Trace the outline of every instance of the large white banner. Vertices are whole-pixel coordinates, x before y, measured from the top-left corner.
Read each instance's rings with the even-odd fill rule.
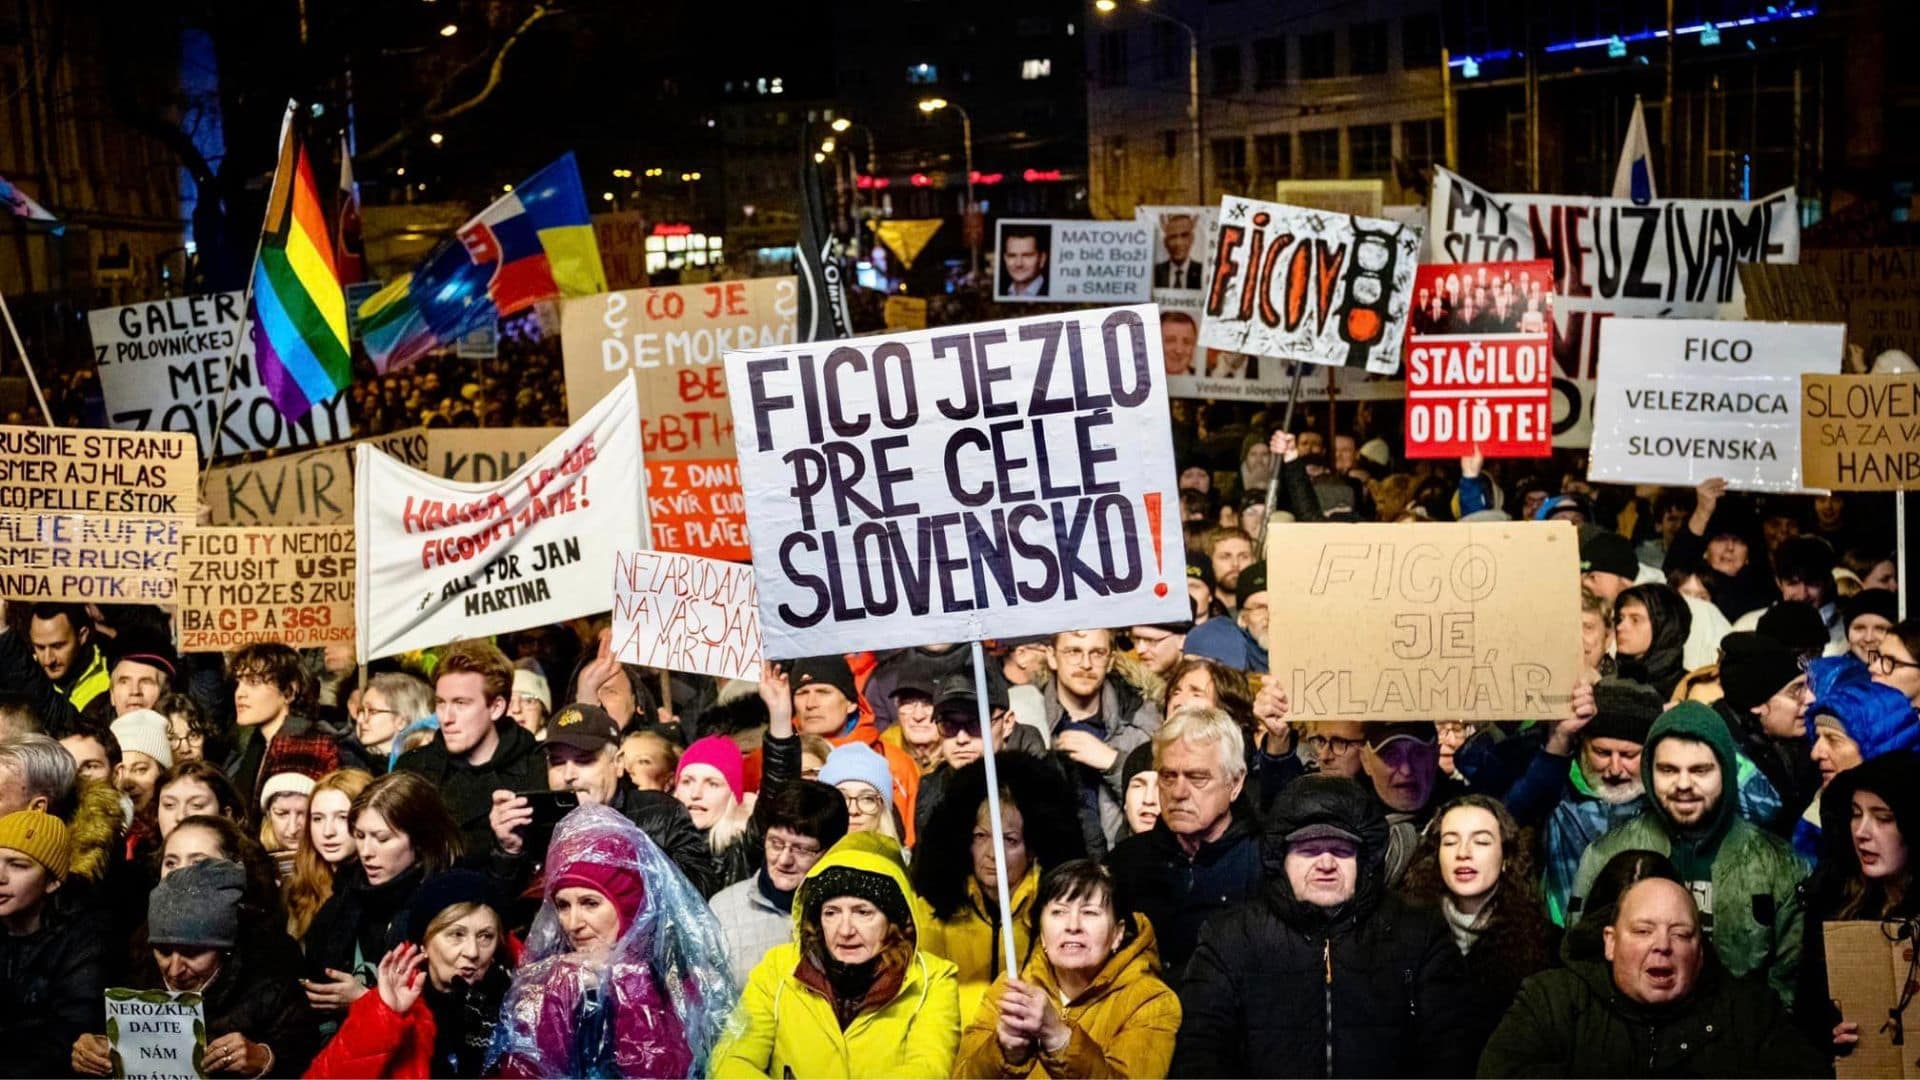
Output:
[[[244,295],[237,291],[169,299],[88,312],[88,322],[107,413],[113,426],[125,430],[193,433],[203,458],[209,460],[257,450],[313,446],[351,437],[346,392],[324,400],[306,417],[290,425],[275,406],[254,365],[253,348],[246,330]]]
[[[764,655],[775,659],[1184,619],[1190,616],[1157,308],[1141,305],[729,353],[726,363],[760,602]]]
[[[1579,196],[1492,193],[1441,167],[1436,173],[1430,207],[1429,260],[1438,264],[1551,259],[1555,267],[1556,366],[1554,418],[1556,447],[1588,447],[1592,436],[1592,401],[1604,321],[1617,317],[1711,319],[1734,297],[1739,262],[1798,262],[1800,235],[1794,191],[1785,188],[1759,200],[1656,199],[1641,207],[1630,200]]]
[[[508,632],[609,610],[616,556],[641,544],[643,475],[635,386],[623,379],[601,402],[501,483],[455,483],[406,466],[371,446],[358,446],[355,489],[358,568],[356,604],[359,658],[363,661],[453,640]]]
[[[1354,367],[1381,375],[1397,372],[1422,239],[1418,230],[1391,222],[1226,195],[1222,200],[1209,261],[1199,345],[1222,352]],[[1233,378],[1235,373],[1212,369],[1207,375]]]
[[[1842,324],[1774,323],[1664,319],[1616,319],[1609,322],[1599,364],[1589,478],[1596,481],[1693,486],[1710,477],[1723,477],[1735,491],[1796,492],[1801,490],[1801,374],[1840,372],[1847,330]]]

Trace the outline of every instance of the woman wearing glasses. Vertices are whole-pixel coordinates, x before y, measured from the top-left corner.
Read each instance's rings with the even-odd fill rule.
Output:
[[[839,790],[846,800],[850,832],[877,832],[899,842],[902,838],[902,831],[891,800],[892,775],[887,759],[865,744],[854,742],[834,748],[819,775],[819,781]]]
[[[422,680],[406,673],[388,672],[373,677],[362,695],[359,712],[355,716],[354,735],[371,772],[378,776],[388,771],[391,760],[397,757],[394,744],[406,728],[433,712],[433,690]]]
[[[1886,631],[1880,641],[1877,660],[1870,666],[1874,682],[1891,687],[1906,696],[1910,702],[1920,706],[1920,620],[1907,620],[1894,625]]]
[[[1904,928],[1902,922],[1920,915],[1920,890],[1915,887],[1909,836],[1920,839],[1920,753],[1904,750],[1886,754],[1844,773],[1827,787],[1820,800],[1821,815],[1831,826],[1823,834],[1819,864],[1805,886],[1806,924],[1796,998],[1796,1017],[1813,1042],[1841,1051],[1859,1041],[1860,1025],[1883,1019],[1859,1015],[1843,1017],[1835,1005],[1826,963],[1824,922],[1851,920],[1880,920],[1896,939]]]

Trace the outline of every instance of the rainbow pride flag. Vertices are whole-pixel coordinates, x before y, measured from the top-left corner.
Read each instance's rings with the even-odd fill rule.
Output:
[[[254,271],[250,314],[256,371],[280,412],[290,421],[303,419],[318,405],[342,391],[352,379],[344,294],[309,157],[294,127],[296,105],[291,101],[281,129],[278,160]]]
[[[574,155],[568,153],[501,198],[440,244],[411,273],[393,281],[361,304],[359,314],[363,343],[381,373],[410,363],[434,348],[451,345],[461,337],[545,300],[607,292],[607,285]]]

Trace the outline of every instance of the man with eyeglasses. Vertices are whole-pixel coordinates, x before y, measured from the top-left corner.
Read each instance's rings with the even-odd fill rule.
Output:
[[[1358,779],[1362,773],[1362,752],[1366,744],[1365,728],[1361,722],[1349,720],[1311,721],[1303,741],[1312,755],[1315,771],[1327,775],[1348,779]]]
[[[1050,661],[1055,677],[1052,692],[1044,699],[1046,727],[1051,731],[1053,752],[1065,759],[1079,795],[1082,827],[1090,857],[1102,857],[1127,831],[1124,812],[1124,766],[1127,753],[1148,741],[1161,722],[1158,709],[1127,682],[1110,677],[1114,634],[1108,629],[1063,632],[1054,636]]]
[[[802,780],[762,792],[753,812],[753,826],[764,839],[764,863],[754,876],[723,889],[711,899],[710,906],[725,932],[728,959],[738,984],[744,986],[751,971],[773,947],[791,940],[793,933],[792,905],[798,889],[824,852],[838,842],[848,832],[848,812],[841,793],[821,783]]]
[[[1723,696],[1713,707],[1725,721],[1741,755],[1741,788],[1760,782],[1766,784],[1770,812],[1754,821],[1780,836],[1790,838],[1799,819],[1818,794],[1821,775],[1810,754],[1807,711],[1814,697],[1802,660],[1792,647],[1759,632],[1734,632],[1722,638],[1719,671]]]
[[[1150,830],[1121,840],[1107,860],[1119,888],[1153,924],[1168,980],[1175,982],[1198,941],[1203,924],[1217,912],[1258,895],[1263,878],[1256,814],[1240,798],[1248,774],[1243,734],[1228,713],[1213,708],[1191,707],[1175,710],[1155,734],[1152,743],[1161,815]]]

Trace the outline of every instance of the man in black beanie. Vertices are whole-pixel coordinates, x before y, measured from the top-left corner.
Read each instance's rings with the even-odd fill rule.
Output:
[[[1641,749],[1653,724],[1666,704],[1653,688],[1630,680],[1610,678],[1600,680],[1593,688],[1595,712],[1591,719],[1554,722],[1541,750],[1508,791],[1505,802],[1521,825],[1534,827],[1544,839],[1547,904],[1554,922],[1564,924],[1567,903],[1584,849],[1613,827],[1634,817],[1644,808],[1645,797],[1640,768]]]
[[[1720,680],[1724,697],[1713,705],[1732,733],[1739,753],[1750,760],[1771,787],[1779,805],[1755,824],[1790,839],[1796,822],[1820,790],[1820,773],[1810,757],[1806,716],[1813,697],[1800,653],[1793,647],[1761,632],[1737,632],[1726,635],[1721,643]],[[1769,805],[1775,800],[1760,799],[1757,803]]]

